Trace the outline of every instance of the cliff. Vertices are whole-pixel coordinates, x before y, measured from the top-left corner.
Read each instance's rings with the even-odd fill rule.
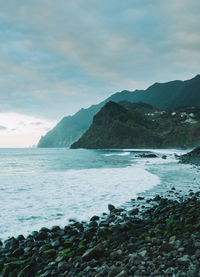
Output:
[[[94,118],[91,126],[78,141],[72,144],[71,148],[128,148],[161,148],[184,147],[190,147],[200,143],[200,115],[199,117],[200,108],[190,107],[176,110],[172,112],[169,112],[157,109],[150,106],[144,106],[144,104],[135,104],[124,102],[119,104],[112,102],[108,102]]]
[[[135,102],[142,102],[153,105],[153,106],[161,109],[170,110],[176,109],[177,107],[184,106],[200,106],[200,74],[190,80],[182,81],[173,81],[165,83],[156,83],[145,90],[141,90],[129,91],[125,90],[114,94],[102,102],[97,105],[93,105],[86,109],[82,109],[72,116],[65,117],[50,131],[44,136],[40,140],[37,147],[67,147],[71,145],[74,141],[78,140],[81,136],[89,127],[92,122],[93,117],[107,102],[111,101],[118,102],[122,101]]]

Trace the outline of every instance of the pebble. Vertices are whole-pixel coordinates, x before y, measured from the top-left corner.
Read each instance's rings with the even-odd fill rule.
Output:
[[[137,201],[132,202],[133,208],[129,211],[116,208],[110,203],[108,207],[110,213],[99,217],[95,216],[87,223],[72,222],[62,230],[59,226],[55,226],[50,229],[43,228],[38,232],[34,232],[26,238],[19,236],[16,238],[11,238],[0,245],[0,277],[13,276],[39,276],[80,277],[84,276],[91,277],[103,277],[107,276],[111,277],[150,276],[180,277],[184,276],[197,277],[199,270],[200,248],[200,229],[198,224],[200,211],[200,201],[191,194],[191,198],[182,199],[180,202],[156,196],[156,200],[149,199],[148,203],[149,207],[141,212],[137,206]]]

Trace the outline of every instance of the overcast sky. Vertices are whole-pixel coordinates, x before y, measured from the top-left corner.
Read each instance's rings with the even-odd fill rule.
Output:
[[[125,0],[33,0],[0,0],[0,147],[28,146],[38,142],[39,137],[43,134],[65,115],[71,114],[82,108],[101,101],[115,92],[125,89],[133,90],[145,88],[155,82],[162,82],[177,79],[188,79],[199,73],[200,57],[200,0]],[[25,125],[19,125],[23,121]]]

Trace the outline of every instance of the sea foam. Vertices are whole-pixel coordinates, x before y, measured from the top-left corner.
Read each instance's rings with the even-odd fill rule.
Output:
[[[136,194],[152,188],[160,183],[160,179],[155,175],[150,173],[140,166],[134,165],[123,168],[97,168],[91,169],[73,170],[28,174],[6,175],[0,176],[1,185],[0,188],[0,200],[1,206],[0,211],[0,238],[3,239],[21,234],[27,235],[34,230],[39,230],[42,226],[50,227],[54,225],[58,225],[63,226],[67,224],[69,219],[86,220],[95,215],[99,215],[103,212],[107,211],[107,204],[111,203],[117,206],[121,205],[132,198],[136,197]]]

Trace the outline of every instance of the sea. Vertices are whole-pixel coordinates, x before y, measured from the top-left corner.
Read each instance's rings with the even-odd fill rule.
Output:
[[[153,197],[157,194],[167,197],[174,197],[169,193],[175,189],[178,194],[184,196],[191,192],[200,190],[199,173],[198,167],[178,163],[176,155],[186,154],[187,150],[167,149],[169,150],[137,149],[105,150],[86,150],[82,149],[76,150],[61,148],[42,149],[34,148],[27,148],[25,149],[0,149],[0,239],[5,240],[13,236],[15,237],[21,234],[25,236],[36,230],[37,231],[42,227],[46,227],[50,228],[56,225],[63,227],[73,220],[83,221],[87,221],[94,215],[101,215],[108,212],[108,204],[112,204],[118,207],[129,209],[138,196],[149,198]],[[155,158],[142,158],[141,154],[147,154],[154,153],[159,157]]]

